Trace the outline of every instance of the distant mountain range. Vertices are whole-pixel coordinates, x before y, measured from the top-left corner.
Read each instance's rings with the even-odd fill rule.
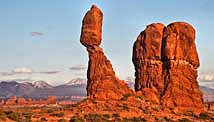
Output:
[[[49,96],[60,96],[58,97],[67,96],[77,96],[81,97],[86,96],[86,89],[85,91],[86,85],[85,80],[79,78],[77,79],[71,80],[71,81],[63,85],[55,86],[53,86],[44,81],[36,81],[33,83],[28,82],[20,83],[16,81],[4,81],[0,82],[0,98],[8,98],[12,96],[22,97],[27,98],[46,98]]]
[[[16,81],[1,81],[0,84],[0,98],[8,98],[12,96],[22,97],[27,98],[46,98],[49,96],[56,96],[60,97],[67,96],[74,96],[85,97],[86,95],[86,86],[87,82],[86,79],[78,78],[72,80],[67,83],[63,84],[64,85],[53,86],[44,81],[36,81],[32,83],[28,82],[20,83]],[[201,85],[200,88],[205,94],[214,94],[214,89],[213,89],[209,87]],[[134,89],[134,79],[132,78],[127,78],[126,81],[131,88]]]

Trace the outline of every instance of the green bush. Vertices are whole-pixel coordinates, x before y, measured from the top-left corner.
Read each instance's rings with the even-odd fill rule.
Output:
[[[139,99],[143,100],[143,96],[138,96]]]
[[[66,120],[65,119],[62,119],[58,120],[58,122],[66,122]]]
[[[155,111],[160,111],[160,108],[157,106],[155,106],[151,108]]]
[[[52,113],[56,110],[52,108],[51,108],[47,110],[47,113]]]
[[[183,114],[186,116],[194,116],[194,115],[193,111],[187,111]]]
[[[122,98],[121,99],[122,101],[126,101],[128,98],[129,96],[130,98],[131,94],[124,94]]]
[[[123,117],[122,122],[144,122],[148,121],[144,118],[136,117],[132,117],[134,118],[124,118]]]
[[[5,121],[7,117],[5,113],[3,113],[5,112],[0,109],[0,120]]]
[[[31,122],[32,113],[22,113],[22,115],[25,119],[25,122]]]
[[[46,122],[47,120],[47,119],[43,117],[39,120],[42,122]]]
[[[128,106],[126,105],[128,104],[123,104],[123,109],[127,111],[129,110]]]
[[[205,113],[200,113],[199,118],[200,119],[206,120],[211,118],[210,117],[208,113],[204,112]]]
[[[12,120],[20,122],[21,121],[21,117],[19,113],[10,111],[7,112],[7,117]]]
[[[64,113],[62,112],[58,113],[51,113],[50,116],[61,117],[65,116],[64,115]]]
[[[94,98],[92,101],[93,104],[97,104],[97,102]]]
[[[84,118],[79,116],[73,116],[70,120],[70,122],[85,122]]]
[[[88,121],[97,122],[104,122],[108,121],[109,118],[103,115],[97,114],[87,114],[89,115],[85,115],[85,119]]]
[[[109,114],[105,114],[102,116],[106,119],[109,119],[110,117],[110,115]]]
[[[114,113],[113,115],[112,113],[112,117],[116,118],[120,118],[120,115],[118,113]]]
[[[150,114],[151,113],[148,106],[144,108],[143,107],[143,112],[146,114]]]
[[[143,111],[145,110],[140,106],[137,108]]]
[[[179,119],[178,122],[192,122],[186,118],[181,118],[183,119]]]

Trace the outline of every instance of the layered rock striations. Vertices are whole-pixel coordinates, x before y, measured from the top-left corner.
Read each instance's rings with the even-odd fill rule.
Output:
[[[164,25],[159,23],[148,25],[145,31],[141,32],[139,36],[138,36],[133,48],[133,56],[132,60],[134,64],[136,72],[135,73],[136,78],[135,83],[135,90],[138,91],[143,91],[145,98],[150,100],[155,103],[159,103],[160,101],[160,96],[163,91],[164,87],[164,81],[162,75],[162,67],[163,63],[161,59],[162,39],[163,35]]]
[[[190,25],[186,23],[182,22],[176,22],[171,24],[166,27],[163,24],[157,23],[149,25],[143,32],[141,32],[133,46],[133,63],[135,67],[136,72],[135,73],[136,78],[135,81],[135,90],[142,93],[147,99],[155,103],[160,103],[165,107],[172,108],[179,111],[187,110],[191,110],[193,111],[198,110],[202,110],[203,106],[203,100],[201,91],[199,90],[199,86],[197,80],[197,69],[200,65],[195,43],[195,32],[194,28]]]
[[[163,61],[165,64],[165,75],[164,73],[165,81],[165,90],[162,97],[162,104],[167,107],[171,107],[174,108],[174,107],[180,111],[179,109],[195,110],[199,110],[203,108],[203,98],[202,93],[199,89],[199,86],[197,80],[197,68],[200,66],[198,54],[196,49],[195,40],[195,32],[194,28],[190,25],[186,23],[181,22],[177,22],[171,24],[167,26],[164,32],[163,51],[162,58],[163,56]]]
[[[87,73],[87,94],[89,98],[101,100],[110,100],[108,99],[116,100],[120,99],[126,94],[133,94],[133,92],[124,81],[119,80],[115,75],[115,73],[110,62],[106,57],[103,51],[99,46],[101,44],[102,36],[102,26],[103,14],[99,8],[94,5],[91,8],[86,14],[82,22],[82,29],[80,41],[87,49],[89,56],[88,68]]]

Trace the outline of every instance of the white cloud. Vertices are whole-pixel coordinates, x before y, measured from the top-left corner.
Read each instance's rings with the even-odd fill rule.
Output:
[[[75,65],[77,66],[73,66],[69,68],[71,71],[76,71],[85,70],[87,67],[84,65]]]
[[[20,68],[16,68],[12,70],[12,73],[19,74],[19,73],[22,74],[32,74],[33,72],[34,71],[30,68],[24,67]]]
[[[57,70],[50,70],[46,71],[42,71],[37,73],[44,74],[56,74],[61,72],[63,71]]]
[[[44,35],[44,33],[40,32],[32,32],[30,33],[32,37],[36,37]]]
[[[39,71],[35,71],[31,68],[25,67],[19,67],[21,68],[16,68],[8,72],[0,72],[0,75],[3,76],[10,76],[14,75],[29,74],[56,74],[61,72],[63,71],[57,70],[53,70]]]

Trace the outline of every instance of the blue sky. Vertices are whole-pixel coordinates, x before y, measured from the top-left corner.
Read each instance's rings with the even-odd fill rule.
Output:
[[[91,6],[93,4],[97,4],[104,13],[103,36],[102,46],[108,58],[110,59],[117,74],[121,79],[125,79],[127,77],[134,77],[134,68],[131,61],[132,53],[132,46],[139,33],[145,29],[146,25],[157,22],[163,23],[166,25],[172,22],[179,21],[184,21],[190,23],[195,27],[197,34],[196,42],[201,62],[201,66],[199,72],[214,72],[214,57],[213,53],[214,37],[214,0],[190,0],[186,1],[182,0],[166,0],[162,1],[152,0],[98,0],[17,0],[1,0],[0,3],[0,64],[0,80],[14,79],[33,80],[44,80],[54,85],[62,84],[74,78],[81,77],[86,78],[86,71],[88,58],[86,50],[79,42],[81,27],[81,22],[84,15]]]

